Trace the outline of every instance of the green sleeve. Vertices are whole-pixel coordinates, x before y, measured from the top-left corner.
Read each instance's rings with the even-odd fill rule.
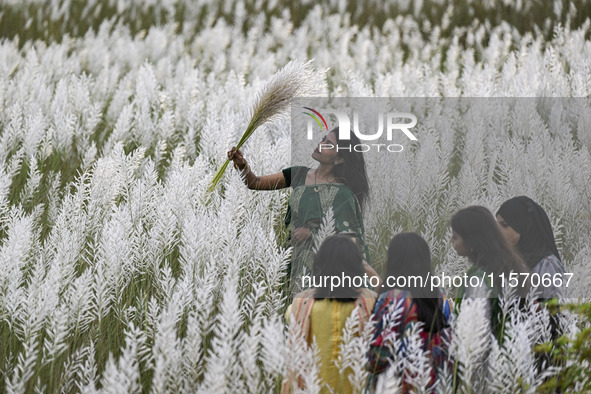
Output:
[[[305,179],[309,168],[301,166],[295,166],[287,168],[282,170],[283,175],[286,183],[286,188],[291,186],[296,187],[301,185],[305,183]]]
[[[285,180],[286,186],[286,187],[290,187],[291,186],[292,170],[293,167],[289,167],[289,168],[282,169],[282,172]]]

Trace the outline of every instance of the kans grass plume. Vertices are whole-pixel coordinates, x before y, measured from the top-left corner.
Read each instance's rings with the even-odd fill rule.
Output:
[[[273,76],[256,98],[252,111],[252,116],[247,128],[236,146],[237,150],[245,143],[258,127],[267,122],[273,120],[282,115],[288,110],[290,102],[294,98],[312,94],[322,87],[318,82],[310,61],[304,63],[291,61]],[[221,179],[231,159],[227,159],[217,172],[208,189],[209,193],[213,191]]]

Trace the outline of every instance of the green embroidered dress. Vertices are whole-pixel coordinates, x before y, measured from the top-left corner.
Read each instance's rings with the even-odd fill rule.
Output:
[[[342,183],[326,183],[309,185],[305,184],[306,175],[311,168],[298,166],[284,169],[283,173],[287,185],[293,188],[285,220],[285,224],[291,232],[296,228],[307,227],[315,235],[322,223],[324,216],[328,210],[332,209],[336,233],[347,232],[355,233],[363,251],[366,261],[370,262],[368,250],[365,240],[363,221],[360,205],[350,189]],[[314,242],[312,238],[299,244],[293,245],[291,268],[291,274],[292,292],[298,292],[302,289],[301,282],[301,276],[310,274],[313,258],[313,250]]]

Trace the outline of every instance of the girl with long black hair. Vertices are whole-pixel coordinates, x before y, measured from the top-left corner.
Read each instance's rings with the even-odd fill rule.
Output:
[[[240,150],[231,149],[227,154],[234,162],[235,167],[241,171],[245,183],[250,190],[274,190],[289,187],[293,188],[285,220],[286,225],[290,231],[290,240],[293,247],[291,266],[291,293],[301,291],[300,278],[310,272],[313,258],[314,236],[317,232],[328,209],[332,209],[336,233],[355,233],[357,239],[363,252],[365,260],[370,263],[369,250],[365,241],[365,233],[362,214],[364,206],[368,200],[369,188],[365,162],[363,153],[350,148],[360,143],[354,132],[347,141],[339,140],[339,129],[335,128],[325,135],[311,155],[319,163],[316,168],[298,166],[287,168],[275,174],[263,176],[256,176],[249,167]],[[376,272],[367,264],[370,276]]]
[[[404,333],[412,324],[421,323],[420,337],[423,341],[424,350],[429,352],[432,368],[431,385],[435,383],[436,374],[446,363],[448,359],[446,341],[449,337],[448,322],[451,310],[450,304],[439,288],[432,288],[427,283],[431,274],[431,257],[428,243],[417,233],[400,233],[391,239],[389,246],[382,291],[376,303],[373,319],[376,323],[376,330],[370,346],[366,367],[370,373],[369,387],[373,390],[377,377],[390,365],[391,353],[387,341],[392,333],[396,333],[404,345]],[[400,318],[394,321],[389,318],[394,313],[400,313]],[[402,391],[406,392],[410,389],[403,380]],[[394,349],[404,355],[404,349]]]
[[[541,278],[545,275],[552,279],[548,281],[539,281],[548,285],[541,285],[537,291],[539,298],[545,300],[562,296],[562,286],[555,285],[562,282],[562,276],[565,271],[555,241],[554,235],[550,221],[544,209],[529,197],[519,196],[508,200],[501,205],[496,215],[497,221],[503,235],[509,244],[516,248],[531,270]],[[552,280],[560,275],[561,281]]]
[[[536,290],[537,301],[547,301],[551,299],[560,299],[563,295],[563,286],[565,269],[556,245],[554,235],[550,221],[544,209],[529,197],[525,196],[519,196],[508,200],[502,204],[497,212],[496,216],[500,229],[508,243],[515,247],[531,270],[533,274],[538,274],[537,278],[531,280],[540,283]],[[561,315],[557,309],[550,309],[550,327],[551,339],[554,340],[562,334],[560,319]]]

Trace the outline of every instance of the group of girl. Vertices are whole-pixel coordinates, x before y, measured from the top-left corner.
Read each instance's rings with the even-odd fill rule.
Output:
[[[431,362],[431,385],[436,380],[436,372],[448,362],[446,346],[451,335],[449,325],[452,305],[439,288],[393,283],[387,278],[433,277],[429,245],[416,233],[402,233],[393,237],[389,244],[384,273],[376,289],[380,294],[364,287],[339,288],[339,294],[326,285],[301,291],[299,278],[306,273],[320,277],[378,275],[371,266],[364,234],[362,210],[369,191],[364,159],[362,153],[337,148],[345,144],[334,129],[322,139],[323,150],[315,149],[312,156],[319,164],[317,168],[292,167],[275,174],[259,177],[252,172],[241,152],[233,148],[228,154],[249,188],[257,190],[273,190],[291,186],[293,190],[286,217],[292,247],[291,278],[293,301],[285,316],[296,325],[310,345],[315,339],[320,353],[320,375],[326,392],[352,392],[349,379],[338,371],[335,361],[346,320],[355,311],[362,326],[373,318],[374,330],[366,365],[370,375],[368,389],[374,387],[376,378],[385,371],[393,357],[392,351],[402,352],[387,345],[393,335],[400,337],[415,323],[420,325],[419,334]],[[486,207],[472,206],[460,210],[451,217],[452,245],[458,255],[467,257],[471,265],[466,277],[486,278],[480,287],[465,286],[459,289],[456,308],[463,298],[477,297],[485,292],[491,303],[490,313],[491,329],[498,336],[500,331],[498,298],[502,295],[501,281],[487,278],[509,277],[511,273],[563,274],[564,270],[547,214],[537,203],[525,196],[510,199],[500,206],[495,218]],[[326,238],[315,254],[313,238],[327,209],[332,209],[337,235]],[[561,287],[552,285],[539,288],[536,297],[545,300],[561,296]],[[514,291],[524,298],[530,290],[528,281],[523,281]],[[283,391],[289,391],[296,383],[287,381]],[[354,134],[348,143],[356,144]]]

